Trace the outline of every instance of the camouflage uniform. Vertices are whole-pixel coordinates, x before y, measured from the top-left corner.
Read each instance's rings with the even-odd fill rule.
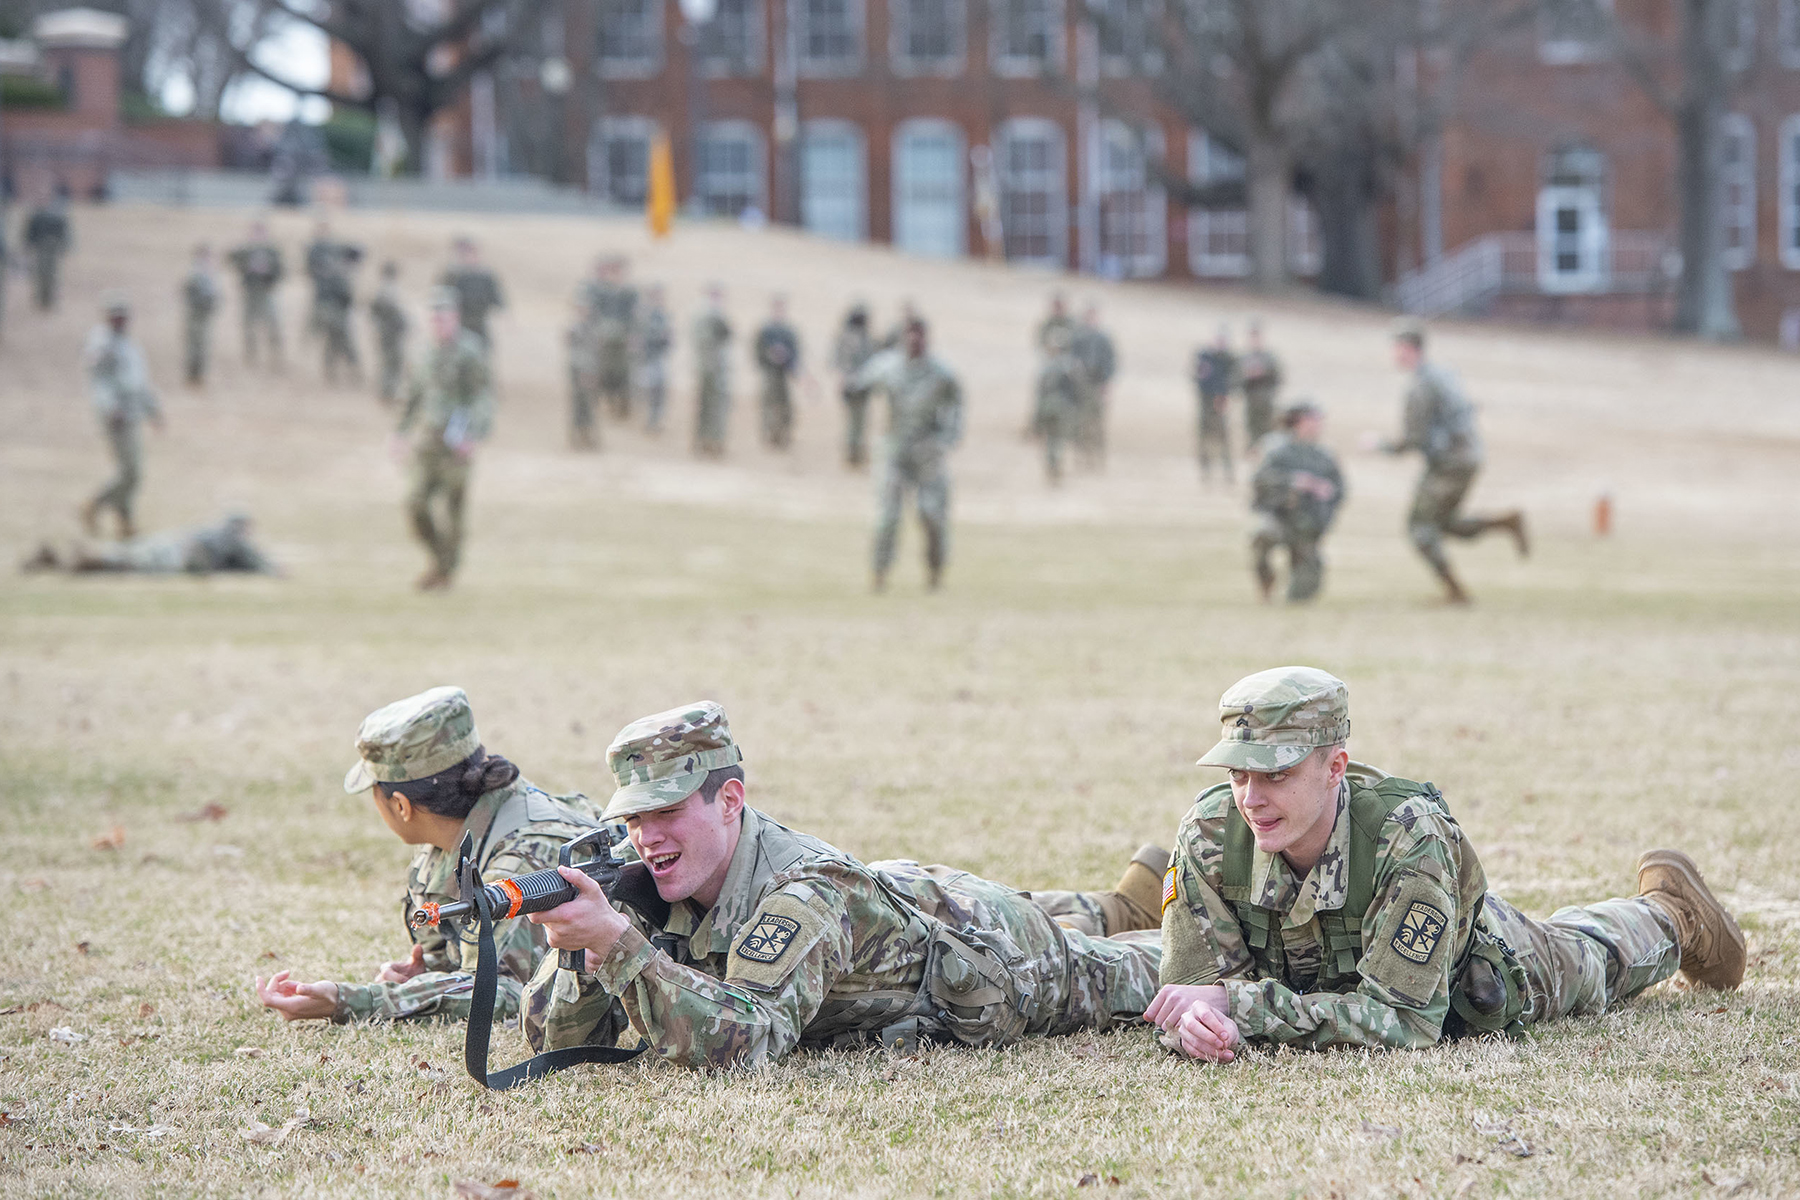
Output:
[[[672,332],[666,310],[660,304],[648,307],[638,325],[634,348],[635,361],[633,375],[637,389],[644,403],[646,426],[651,432],[661,432],[667,391],[667,362],[672,343]]]
[[[246,362],[255,363],[259,356],[259,345],[268,349],[277,365],[282,358],[282,341],[278,316],[274,301],[274,290],[283,276],[285,269],[280,250],[269,240],[258,240],[244,244],[231,252],[229,259],[239,276],[243,294],[243,333]]]
[[[1256,448],[1276,426],[1276,398],[1282,382],[1282,368],[1276,356],[1264,349],[1249,350],[1238,362],[1238,375],[1244,399],[1245,446],[1249,448]]]
[[[1060,483],[1063,473],[1062,456],[1065,443],[1078,436],[1085,395],[1091,390],[1083,364],[1070,347],[1066,333],[1054,333],[1039,373],[1033,427],[1035,434],[1043,440],[1047,479],[1053,484]]]
[[[873,548],[873,569],[878,580],[884,578],[893,561],[905,492],[912,489],[926,540],[926,559],[931,578],[935,581],[947,560],[950,486],[946,455],[961,439],[963,402],[960,384],[944,365],[928,354],[913,359],[903,350],[890,350],[873,356],[854,379],[855,386],[866,391],[881,389],[888,399],[889,423],[884,450],[885,466],[880,486],[881,502]]]
[[[622,283],[592,281],[584,286],[582,302],[592,324],[591,332],[597,393],[614,419],[629,419],[632,404],[631,343],[637,324],[638,289]]]
[[[27,221],[24,239],[32,254],[35,301],[39,310],[50,311],[56,307],[58,291],[60,262],[71,246],[70,226],[65,205],[59,201],[33,210]]]
[[[754,346],[754,356],[762,378],[760,409],[762,432],[765,444],[772,448],[786,449],[791,443],[794,414],[792,381],[799,369],[800,349],[798,337],[791,325],[782,320],[770,320],[758,332]]]
[[[484,356],[492,348],[488,320],[491,310],[505,307],[505,300],[496,275],[483,265],[459,265],[446,269],[440,280],[440,285],[451,289],[456,293],[463,331],[477,336]]]
[[[93,515],[103,508],[113,508],[127,537],[134,531],[133,506],[142,475],[142,449],[141,422],[146,418],[160,418],[160,409],[142,350],[132,338],[103,324],[91,330],[84,353],[94,410],[100,419],[115,460],[116,475],[90,502],[86,509],[91,524]]]
[[[844,379],[841,394],[845,409],[845,462],[852,467],[860,467],[867,462],[866,420],[869,398],[867,390],[852,386],[852,381],[876,351],[865,315],[861,323],[846,319],[833,346],[833,364]]]
[[[1276,546],[1286,546],[1289,560],[1289,602],[1309,601],[1320,590],[1324,566],[1318,543],[1332,522],[1345,494],[1344,480],[1335,457],[1322,446],[1283,433],[1271,436],[1252,482],[1252,508],[1254,519],[1252,538],[1253,571],[1266,596],[1276,577],[1269,560]],[[1297,474],[1307,474],[1332,484],[1336,495],[1328,502],[1295,485]]]
[[[338,265],[339,244],[325,237],[316,237],[306,245],[303,261],[304,269],[313,286],[312,302],[305,329],[306,335],[323,335],[326,331],[327,307],[330,302],[326,295],[330,280]]]
[[[1492,519],[1460,515],[1459,510],[1483,462],[1483,447],[1476,425],[1474,409],[1451,374],[1435,364],[1421,361],[1404,400],[1402,436],[1383,445],[1390,455],[1416,450],[1425,457],[1425,469],[1416,486],[1406,527],[1416,549],[1441,576],[1449,575],[1450,567],[1442,546],[1443,536],[1471,539],[1494,527]]]
[[[748,806],[721,893],[710,911],[689,900],[676,901],[659,923],[627,908],[631,927],[605,956],[578,975],[547,958],[525,992],[524,1029],[534,1050],[615,1040],[622,1015],[660,1057],[693,1068],[751,1067],[779,1058],[793,1049],[870,1042],[907,1046],[922,1039],[983,1046],[1113,1025],[1137,1017],[1153,997],[1159,952],[1151,931],[1103,939],[1063,928],[1027,894],[948,867],[903,862],[863,863],[818,839],[793,831]],[[696,790],[708,771],[739,760],[719,706],[703,703],[636,721],[614,740],[607,757],[621,786],[605,812],[609,819],[670,806]]]
[[[722,456],[725,450],[730,404],[730,372],[728,352],[732,331],[723,314],[714,308],[709,308],[694,319],[692,331],[695,360],[698,377],[698,408],[695,441],[695,451],[701,455]]]
[[[1226,421],[1225,408],[1235,379],[1236,359],[1227,349],[1215,347],[1201,351],[1197,357],[1194,377],[1198,392],[1198,459],[1203,480],[1210,479],[1214,455],[1221,461],[1225,479],[1229,482],[1233,477],[1230,442]]]
[[[360,361],[352,338],[351,317],[354,306],[354,295],[351,277],[351,260],[347,257],[339,255],[334,257],[324,273],[315,280],[315,318],[324,340],[324,375],[327,382],[336,382],[340,366],[347,367],[353,378],[360,378]]]
[[[399,791],[407,780],[428,776],[468,758],[481,746],[463,690],[443,686],[379,710],[364,721],[358,744],[363,757],[345,780],[346,792],[363,792],[378,780]],[[553,797],[520,778],[482,795],[464,820],[463,831],[473,837],[475,862],[483,878],[490,881],[554,867],[562,844],[593,829],[598,822],[592,805],[582,796]],[[402,982],[339,983],[334,1022],[385,1021],[424,1017],[467,1019],[479,933],[473,921],[446,932],[442,925],[407,931],[424,950],[424,972]],[[543,930],[521,917],[498,922],[493,929],[498,969],[495,1018],[515,1016],[523,989],[548,950]],[[459,899],[456,877],[459,854],[429,845],[420,848],[409,869],[401,918],[428,902],[445,903]]]
[[[595,410],[598,398],[601,366],[599,344],[591,310],[583,309],[566,332],[570,394],[570,444],[575,449],[597,449],[600,444],[600,433],[595,421]]]
[[[155,574],[235,572],[279,574],[277,567],[248,539],[248,518],[234,514],[219,524],[97,546],[83,545],[70,554],[69,569],[74,572],[125,572]]]
[[[380,361],[379,396],[385,403],[397,399],[405,371],[405,343],[409,322],[393,281],[383,282],[369,306],[370,316],[375,329]]]
[[[463,535],[463,510],[471,463],[465,452],[490,434],[494,414],[485,343],[466,329],[448,344],[433,343],[414,377],[397,432],[416,431],[408,509],[416,534],[430,550],[437,574],[446,581],[458,566]],[[442,495],[444,512],[441,522],[433,513],[433,500]]]
[[[185,376],[189,384],[198,385],[204,382],[209,356],[211,322],[217,307],[219,294],[217,283],[210,271],[196,264],[184,281],[181,290],[184,319]]]
[[[1096,325],[1083,322],[1077,329],[1072,349],[1084,368],[1074,437],[1077,446],[1090,464],[1097,464],[1104,458],[1106,442],[1106,418],[1107,388],[1117,372],[1117,352],[1112,338]]]
[[[1561,909],[1546,921],[1531,920],[1488,891],[1480,861],[1436,789],[1353,763],[1340,790],[1331,840],[1311,872],[1298,879],[1282,855],[1263,853],[1244,837],[1229,783],[1204,791],[1181,824],[1164,894],[1162,983],[1224,985],[1230,1017],[1246,1039],[1313,1048],[1332,1046],[1417,1048],[1438,1042],[1476,940],[1499,939],[1522,968],[1529,1007],[1517,1017],[1526,1024],[1601,1012],[1674,973],[1681,961],[1672,922],[1662,909],[1641,896]],[[1339,680],[1313,668],[1288,667],[1248,676],[1221,699],[1223,738],[1200,763],[1266,773],[1294,766],[1316,748],[1343,743],[1349,732],[1347,690]],[[1377,811],[1391,807],[1374,832],[1372,902],[1358,924],[1345,910],[1357,831],[1349,815],[1379,789]],[[1238,884],[1227,847],[1235,845],[1246,868]]]

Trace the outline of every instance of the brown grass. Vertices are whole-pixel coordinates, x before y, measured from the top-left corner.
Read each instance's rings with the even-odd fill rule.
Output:
[[[450,1195],[454,1181],[515,1179],[540,1194],[1061,1195],[1087,1174],[1109,1195],[1787,1194],[1799,1191],[1800,837],[1796,835],[1800,419],[1792,360],[1768,353],[1497,329],[1445,328],[1436,343],[1483,403],[1492,461],[1477,500],[1526,504],[1541,536],[1529,563],[1496,542],[1455,548],[1481,605],[1445,611],[1398,531],[1414,466],[1355,454],[1357,432],[1393,425],[1398,391],[1376,313],[1306,301],[1254,302],[1232,292],[1078,285],[1105,302],[1124,356],[1112,468],[1048,495],[1021,425],[1030,333],[1050,279],[726,230],[696,230],[649,249],[634,224],[353,214],[346,232],[402,259],[415,297],[453,229],[475,227],[500,265],[515,306],[498,324],[504,399],[497,438],[477,467],[467,571],[451,595],[419,598],[381,411],[362,392],[321,388],[312,351],[273,382],[237,365],[234,298],[221,319],[218,379],[203,395],[178,387],[173,288],[188,243],[237,236],[244,214],[81,210],[64,312],[40,318],[14,287],[0,363],[0,549],[21,556],[39,537],[64,535],[105,465],[74,362],[98,290],[128,284],[169,410],[170,431],[151,442],[144,522],[166,528],[247,504],[291,579],[118,580],[0,577],[0,894],[12,919],[1,960],[0,1037],[0,1179],[12,1193]],[[1725,999],[1661,989],[1616,1013],[1545,1030],[1524,1041],[1388,1055],[1255,1053],[1222,1070],[1172,1061],[1143,1030],[978,1053],[800,1055],[760,1074],[714,1078],[651,1066],[577,1070],[510,1095],[483,1095],[460,1073],[460,1027],[285,1027],[250,1003],[246,977],[272,968],[357,979],[404,946],[396,904],[407,853],[339,783],[359,718],[375,705],[441,681],[469,688],[486,738],[549,788],[603,791],[603,745],[630,717],[701,695],[724,701],[746,748],[753,802],[862,856],[950,861],[1023,886],[1106,885],[1138,842],[1167,839],[1197,789],[1218,693],[1244,672],[1291,660],[1327,666],[1352,684],[1358,756],[1443,786],[1500,891],[1534,911],[1629,890],[1634,854],[1658,843],[1688,847],[1742,916],[1753,953],[1750,984]],[[790,292],[814,363],[846,298],[919,299],[969,388],[970,438],[957,457],[955,557],[946,594],[922,596],[913,528],[893,594],[865,595],[869,483],[835,465],[836,406],[812,400],[788,459],[754,447],[746,371],[731,460],[702,466],[685,455],[692,403],[679,357],[673,431],[660,442],[613,428],[601,457],[563,453],[560,331],[574,274],[603,246],[634,251],[640,276],[666,279],[684,319],[707,277],[725,278],[744,334],[772,287]],[[1192,343],[1253,307],[1266,315],[1298,390],[1325,402],[1353,484],[1322,603],[1303,612],[1255,607],[1245,567],[1241,494],[1196,486],[1183,367]],[[1603,487],[1618,497],[1618,534],[1593,540],[1586,514]],[[258,1121],[279,1130],[302,1108],[307,1118],[278,1143],[242,1137]],[[212,802],[230,810],[219,823],[176,821]],[[307,225],[283,215],[278,231],[296,249]]]

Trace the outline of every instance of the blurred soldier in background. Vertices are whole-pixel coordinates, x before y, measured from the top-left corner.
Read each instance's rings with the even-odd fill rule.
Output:
[[[257,221],[251,225],[249,240],[230,252],[229,260],[238,274],[242,291],[244,348],[246,361],[254,365],[259,359],[259,346],[266,347],[275,366],[280,367],[282,356],[282,339],[273,293],[285,272],[281,253],[271,240],[265,222]]]
[[[1212,345],[1197,354],[1194,377],[1198,393],[1198,456],[1202,480],[1210,482],[1214,456],[1221,461],[1224,477],[1228,483],[1234,479],[1225,409],[1236,376],[1236,360],[1229,347],[1229,335],[1225,325],[1220,325]]]
[[[1100,326],[1098,304],[1089,303],[1075,332],[1072,350],[1081,363],[1083,388],[1080,394],[1075,433],[1076,445],[1088,466],[1096,468],[1104,463],[1106,443],[1106,420],[1109,385],[1117,371],[1117,353],[1113,340]]]
[[[204,385],[209,359],[211,322],[218,306],[219,288],[213,271],[211,246],[204,242],[195,247],[189,272],[183,282],[181,290],[184,319],[185,380],[191,386]]]
[[[384,403],[392,403],[398,396],[405,369],[405,342],[410,321],[399,298],[397,287],[398,264],[391,259],[381,264],[379,288],[369,306],[370,316],[375,329],[379,358],[379,396]]]
[[[755,361],[761,375],[760,410],[762,433],[765,445],[776,450],[790,447],[794,418],[793,388],[800,361],[800,346],[797,334],[788,320],[785,297],[777,296],[772,299],[770,317],[758,331],[754,345]]]
[[[723,290],[718,284],[710,284],[706,290],[705,308],[693,321],[692,331],[698,390],[698,407],[694,450],[701,456],[722,457],[725,451],[731,397],[730,390],[729,347],[732,331],[723,311]]]
[[[1244,400],[1245,445],[1247,453],[1255,453],[1257,445],[1275,428],[1276,400],[1282,381],[1282,370],[1279,360],[1265,348],[1261,320],[1252,320],[1249,326],[1247,351],[1238,362],[1238,374]]]
[[[246,513],[232,512],[219,524],[111,543],[92,544],[78,543],[60,557],[47,542],[21,568],[30,571],[62,569],[72,573],[115,572],[157,574],[239,572],[281,575],[280,571],[250,539],[251,520]]]
[[[576,450],[597,450],[601,446],[595,418],[601,371],[599,345],[591,288],[585,285],[578,290],[574,318],[566,333],[570,392],[570,447]]]
[[[1046,478],[1052,486],[1061,484],[1063,474],[1062,457],[1065,445],[1077,432],[1084,392],[1089,388],[1084,368],[1071,346],[1072,336],[1068,327],[1051,329],[1043,346],[1044,355],[1037,382],[1033,429],[1044,445]]]
[[[26,223],[24,240],[32,255],[35,303],[41,311],[53,311],[57,302],[61,259],[70,249],[72,241],[66,196],[60,192],[31,213]]]
[[[494,413],[485,345],[478,336],[460,327],[459,296],[450,288],[436,288],[429,305],[432,341],[411,382],[408,399],[396,432],[397,440],[412,432],[413,440],[408,509],[415,532],[431,554],[432,565],[417,583],[421,591],[447,587],[458,565],[463,537],[463,512],[473,453],[490,432]],[[441,497],[442,513],[434,513],[434,505]]]
[[[1035,333],[1035,345],[1041,351],[1047,351],[1053,336],[1059,332],[1065,333],[1072,338],[1076,331],[1076,323],[1068,312],[1066,298],[1060,291],[1051,295],[1048,314],[1039,324]]]
[[[582,287],[582,303],[590,327],[585,335],[590,342],[597,393],[614,419],[625,420],[630,417],[632,404],[631,343],[637,321],[638,291],[627,282],[627,262],[622,256],[612,255],[603,258],[596,264],[594,278]]]
[[[7,237],[7,226],[9,218],[7,200],[3,188],[0,188],[0,334],[4,334],[7,294],[12,264]]]
[[[646,290],[644,312],[638,324],[633,344],[634,365],[632,374],[636,388],[643,402],[648,432],[661,433],[667,392],[667,363],[672,344],[672,330],[661,286],[653,285]]]
[[[484,355],[490,350],[491,338],[488,321],[492,310],[506,306],[496,275],[481,263],[478,250],[473,240],[465,236],[460,236],[453,241],[453,264],[441,275],[440,284],[452,289],[456,294],[462,331],[479,338]]]
[[[130,539],[136,535],[133,507],[142,474],[141,422],[147,419],[160,430],[163,418],[141,348],[127,333],[131,309],[122,296],[113,295],[104,303],[104,321],[90,332],[84,352],[93,405],[105,432],[115,460],[116,476],[82,510],[82,522],[89,535],[97,535],[100,509],[109,507],[116,513],[120,538]]]
[[[833,347],[833,364],[841,378],[840,392],[845,409],[845,463],[853,469],[867,465],[866,418],[869,397],[867,391],[853,388],[851,382],[875,352],[867,305],[857,301],[847,312]]]
[[[1252,548],[1253,568],[1262,601],[1269,602],[1277,576],[1270,561],[1275,547],[1286,546],[1289,563],[1288,602],[1304,602],[1316,596],[1322,581],[1323,563],[1318,544],[1334,518],[1346,492],[1337,459],[1318,442],[1324,421],[1322,411],[1302,400],[1289,407],[1282,416],[1282,432],[1271,435],[1252,481]]]
[[[959,441],[962,430],[962,395],[959,383],[944,365],[927,353],[928,333],[924,320],[915,316],[907,326],[901,354],[880,354],[870,359],[852,382],[863,390],[880,390],[887,396],[889,417],[879,515],[873,550],[873,589],[882,592],[895,554],[900,519],[906,491],[912,491],[924,531],[929,588],[938,589],[947,558],[950,485],[946,457]]]
[[[336,383],[340,365],[348,370],[353,381],[361,382],[360,361],[353,340],[351,319],[354,308],[353,272],[362,252],[360,248],[346,244],[334,244],[321,276],[315,280],[315,312],[324,341],[323,371],[327,383]]]
[[[312,300],[302,338],[324,335],[325,330],[325,310],[328,303],[326,293],[338,265],[339,244],[331,238],[329,223],[323,219],[316,221],[312,240],[305,247],[303,263],[306,274],[312,285]]]
[[[1396,365],[1413,374],[1404,402],[1401,436],[1377,444],[1384,452],[1395,455],[1417,450],[1425,457],[1425,469],[1416,487],[1408,520],[1409,538],[1443,583],[1449,603],[1466,604],[1470,598],[1455,576],[1443,550],[1443,536],[1470,540],[1496,528],[1510,533],[1521,558],[1530,553],[1524,514],[1516,508],[1498,516],[1462,516],[1461,506],[1484,460],[1474,410],[1452,374],[1425,359],[1423,327],[1409,323],[1395,334]]]

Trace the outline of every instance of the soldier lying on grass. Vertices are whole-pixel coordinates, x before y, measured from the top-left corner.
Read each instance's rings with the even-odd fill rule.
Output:
[[[1638,896],[1561,909],[1546,920],[1530,919],[1488,890],[1481,863],[1436,789],[1351,762],[1344,746],[1350,730],[1346,685],[1321,670],[1289,666],[1248,676],[1221,697],[1222,739],[1199,763],[1228,768],[1231,782],[1204,791],[1181,825],[1164,889],[1162,988],[1145,1014],[1184,1055],[1227,1063],[1244,1040],[1297,1046],[1423,1047],[1455,1032],[1499,1030],[1603,1011],[1680,971],[1690,984],[1731,990],[1742,981],[1746,960],[1744,937],[1684,853],[1652,850],[1638,860]]]

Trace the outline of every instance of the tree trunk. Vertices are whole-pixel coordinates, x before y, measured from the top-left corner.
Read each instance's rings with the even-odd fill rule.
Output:
[[[1252,134],[1247,150],[1247,220],[1252,282],[1261,289],[1275,289],[1288,282],[1287,241],[1288,205],[1291,181],[1291,161],[1287,149],[1271,137]]]
[[[424,175],[426,164],[426,141],[433,112],[427,105],[401,100],[394,105],[400,128],[406,144],[406,150],[398,171],[399,175],[415,177]]]
[[[1318,287],[1327,293],[1365,299],[1378,299],[1381,289],[1379,242],[1369,156],[1355,147],[1343,147],[1316,165],[1311,199],[1318,213],[1323,254]]]
[[[1732,340],[1742,335],[1735,311],[1733,283],[1725,262],[1721,199],[1722,149],[1721,127],[1726,97],[1723,21],[1734,17],[1733,6],[1720,0],[1683,0],[1683,55],[1687,86],[1675,119],[1678,146],[1679,232],[1682,268],[1677,291],[1676,329],[1711,340]]]

